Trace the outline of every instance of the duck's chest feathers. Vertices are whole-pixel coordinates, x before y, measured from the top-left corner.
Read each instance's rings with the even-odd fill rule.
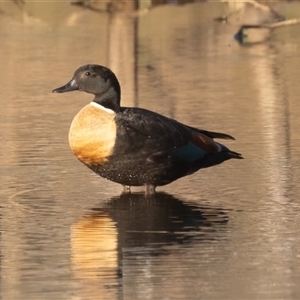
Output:
[[[116,114],[111,110],[107,109],[93,102],[83,108],[75,117],[72,122],[69,133],[69,143],[72,150],[76,157],[86,165],[93,165],[95,164],[100,165],[106,162],[111,154],[115,145],[117,129],[114,119]]]

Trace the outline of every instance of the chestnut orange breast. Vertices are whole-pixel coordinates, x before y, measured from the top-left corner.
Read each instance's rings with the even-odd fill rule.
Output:
[[[114,120],[115,116],[115,112],[100,105],[94,102],[92,102],[79,111],[79,112],[75,117],[72,122],[69,133],[69,143],[72,150],[76,157],[82,162],[87,165],[91,165],[95,164],[100,165],[106,162],[111,154],[115,145],[117,128]]]

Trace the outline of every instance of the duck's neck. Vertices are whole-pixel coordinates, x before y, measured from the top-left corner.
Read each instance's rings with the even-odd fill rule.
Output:
[[[120,93],[115,90],[114,88],[110,88],[110,89],[101,94],[99,94],[95,95],[95,97],[93,101],[105,107],[106,108],[110,109],[117,113],[118,112],[120,111]]]

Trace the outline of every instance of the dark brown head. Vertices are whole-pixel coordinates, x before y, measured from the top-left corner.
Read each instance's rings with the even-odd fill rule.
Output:
[[[89,64],[80,67],[76,70],[72,79],[68,83],[61,87],[57,88],[52,91],[54,93],[61,93],[68,92],[76,90],[87,92],[95,95],[94,101],[106,107],[111,108],[115,110],[120,106],[120,94],[121,92],[119,83],[114,73],[109,69],[103,66],[93,64]]]

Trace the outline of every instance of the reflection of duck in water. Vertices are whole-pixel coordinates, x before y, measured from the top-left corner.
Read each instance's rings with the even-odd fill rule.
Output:
[[[209,233],[213,232],[216,225],[227,223],[227,215],[222,209],[205,206],[198,206],[193,203],[187,203],[177,199],[171,195],[163,193],[159,193],[148,200],[141,194],[124,194],[119,197],[112,198],[110,202],[107,203],[106,207],[100,208],[99,211],[106,212],[116,223],[119,235],[119,246],[131,247],[153,245],[157,244],[159,249],[161,245],[184,243],[192,242],[193,238],[203,232],[202,239],[210,239],[209,235],[205,236],[209,228]],[[95,212],[99,209],[94,209]]]
[[[219,229],[227,225],[228,218],[227,213],[222,209],[209,206],[199,206],[181,201],[168,194],[159,193],[149,198],[141,194],[125,194],[113,198],[108,202],[92,210],[72,226],[71,235],[72,264],[75,277],[81,280],[84,285],[88,285],[95,292],[107,293],[112,291],[108,289],[102,290],[104,285],[114,286],[115,290],[125,283],[122,278],[131,272],[133,267],[131,260],[140,261],[146,260],[151,262],[154,257],[161,256],[162,265],[166,253],[168,259],[180,257],[182,244],[192,248],[194,243],[204,242],[208,240],[216,240],[220,233]]]
[[[241,155],[228,149],[226,146],[214,141],[214,138],[233,139],[230,135],[208,131],[188,126],[148,110],[137,108],[120,107],[121,90],[119,83],[113,72],[105,67],[97,65],[85,65],[76,70],[74,77],[65,85],[52,91],[58,93],[78,90],[84,91],[95,95],[94,100],[83,108],[75,117],[72,123],[69,134],[69,140],[72,150],[78,159],[96,173],[105,178],[124,185],[127,190],[132,186],[146,186],[146,193],[154,193],[156,186],[166,185],[177,179],[195,172],[200,169],[216,165],[232,158],[241,159]]]

